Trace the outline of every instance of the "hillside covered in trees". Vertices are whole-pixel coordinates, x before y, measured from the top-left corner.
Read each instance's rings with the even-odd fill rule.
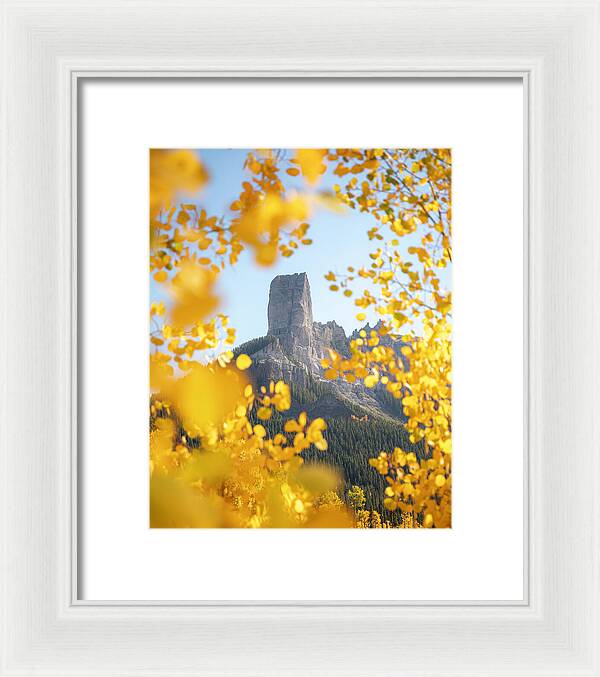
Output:
[[[278,276],[272,281],[268,305],[268,334],[246,342],[234,349],[234,357],[246,353],[253,361],[248,373],[257,388],[268,387],[271,381],[285,380],[291,387],[291,406],[284,416],[276,412],[267,422],[253,416],[250,422],[263,424],[273,437],[289,418],[304,412],[310,417],[325,417],[328,427],[323,434],[329,447],[324,453],[313,447],[301,452],[306,463],[330,466],[338,472],[341,482],[337,494],[346,503],[353,486],[358,486],[365,492],[365,509],[377,512],[394,526],[401,518],[401,513],[386,510],[383,504],[387,482],[369,463],[369,459],[381,451],[397,448],[414,452],[419,459],[424,458],[424,444],[411,444],[404,424],[406,420],[400,398],[396,398],[383,387],[366,388],[362,382],[351,384],[325,378],[321,360],[327,356],[329,348],[348,355],[350,348],[350,340],[363,334],[366,338],[372,330],[368,325],[347,338],[343,328],[332,321],[324,324],[313,321],[309,281],[305,273]],[[403,343],[389,339],[389,346],[397,342],[398,356]]]

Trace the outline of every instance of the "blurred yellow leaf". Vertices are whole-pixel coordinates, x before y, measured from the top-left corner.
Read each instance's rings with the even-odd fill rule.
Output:
[[[228,369],[207,367],[195,363],[187,374],[174,382],[171,393],[172,400],[185,428],[192,434],[204,431],[209,426],[220,426],[225,416],[234,412],[238,403],[243,399],[243,393],[246,383],[238,376],[239,372]]]
[[[309,183],[314,184],[325,171],[326,167],[323,161],[326,153],[325,149],[298,149],[295,154],[295,158],[299,165],[303,175]]]
[[[192,193],[200,190],[208,178],[207,174],[197,154],[190,150],[151,149],[149,161],[149,186],[151,238],[155,238],[154,231],[155,221],[161,210],[169,209],[179,193]]]
[[[176,327],[185,328],[200,322],[217,308],[219,300],[213,290],[216,277],[214,273],[191,261],[185,261],[173,279],[170,290],[175,302],[171,311],[172,322]]]
[[[369,388],[373,388],[377,383],[379,378],[375,375],[371,374],[364,378],[364,382],[365,386]]]
[[[249,368],[252,363],[252,359],[248,355],[244,354],[240,354],[236,360],[236,364],[237,368],[241,370],[245,370]]]

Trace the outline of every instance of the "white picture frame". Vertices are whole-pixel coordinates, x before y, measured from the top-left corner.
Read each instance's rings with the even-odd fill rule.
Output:
[[[599,675],[600,551],[598,408],[600,313],[596,298],[599,280],[599,230],[598,37],[600,1],[527,0],[518,4],[495,0],[472,3],[432,0],[309,3],[289,5],[282,0],[215,3],[186,0],[170,3],[141,0],[114,5],[98,0],[50,0],[42,4],[7,0],[3,3],[2,218],[4,345],[2,352],[2,555],[1,675],[365,675]],[[308,77],[520,77],[525,87],[527,272],[527,396],[528,596],[524,604],[375,604],[129,603],[125,600],[96,604],[78,601],[76,588],[77,514],[77,266],[77,86],[84,77]]]

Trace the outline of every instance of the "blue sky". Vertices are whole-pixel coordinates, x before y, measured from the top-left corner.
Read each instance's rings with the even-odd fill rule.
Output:
[[[367,253],[376,249],[376,244],[369,241],[366,231],[376,223],[373,217],[349,208],[339,214],[319,208],[308,220],[311,226],[307,236],[313,240],[313,245],[300,247],[290,258],[280,257],[273,267],[264,268],[254,263],[251,252],[244,251],[235,267],[228,267],[221,273],[217,287],[222,305],[220,309],[230,317],[231,325],[237,329],[236,345],[267,332],[267,303],[270,282],[276,275],[307,272],[311,288],[314,320],[322,322],[334,320],[344,327],[347,334],[364,323],[354,319],[359,310],[351,298],[346,298],[339,292],[331,292],[324,276],[327,271],[344,272],[349,264],[358,267],[368,262]],[[230,216],[229,205],[239,194],[242,182],[249,179],[249,173],[242,168],[248,150],[243,149],[204,149],[198,151],[211,178],[200,195],[190,201],[202,206],[209,215]],[[318,189],[331,190],[334,183],[341,183],[340,179],[328,171],[319,182]],[[303,188],[302,179],[288,176],[283,172],[282,179],[288,189]],[[155,283],[151,281],[151,300],[166,300]],[[367,314],[367,320],[376,321],[376,316]]]

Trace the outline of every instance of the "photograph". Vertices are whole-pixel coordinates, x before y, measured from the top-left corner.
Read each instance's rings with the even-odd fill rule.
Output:
[[[151,528],[278,528],[443,529],[452,527],[452,153],[450,148],[199,148],[149,149],[149,523]]]

